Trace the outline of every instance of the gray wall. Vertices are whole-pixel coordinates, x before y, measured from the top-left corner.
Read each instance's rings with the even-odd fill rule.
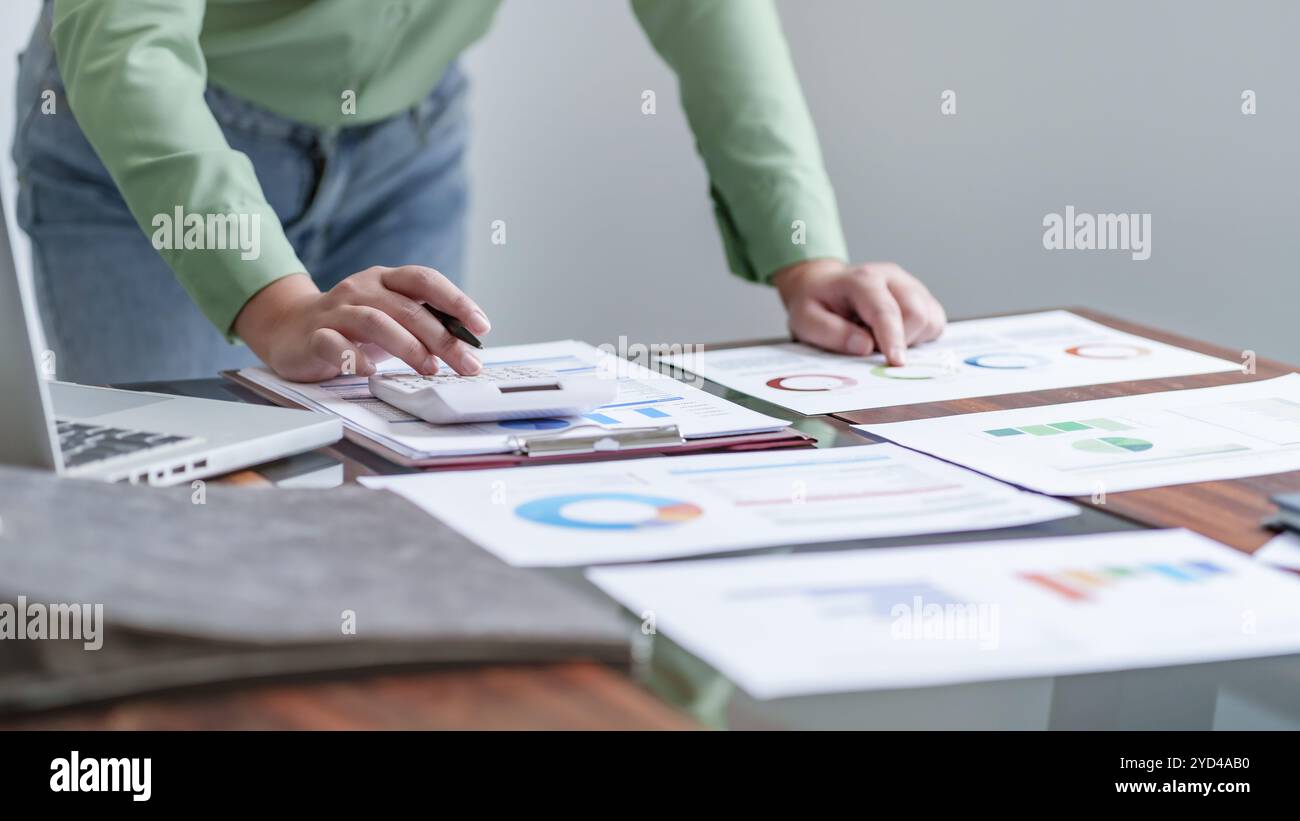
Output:
[[[859,260],[892,259],[924,277],[954,316],[1065,304],[1087,305],[1265,354],[1300,361],[1300,338],[1290,312],[1300,306],[1297,184],[1300,180],[1300,4],[1293,2],[964,2],[785,0],[779,7],[838,194],[852,253]],[[501,339],[518,340],[574,335],[602,343],[626,334],[644,341],[703,341],[777,333],[784,325],[774,295],[728,276],[706,203],[706,181],[676,102],[673,78],[648,47],[625,3],[596,0],[505,3],[492,33],[469,57],[477,85],[476,192],[472,290],[489,308]],[[1152,213],[1153,256],[1142,263],[1119,251],[1049,251],[1042,249],[1042,217],[1072,204],[1082,211]],[[658,115],[641,116],[638,95],[647,87],[658,92]],[[488,223],[507,219],[508,245],[490,245]],[[957,91],[957,116],[938,113],[943,89]],[[1257,92],[1258,114],[1241,115],[1242,89]]]
[[[1268,355],[1300,361],[1300,340],[1289,312],[1300,304],[1298,204],[1300,109],[1300,4],[1293,2],[1115,2],[781,0],[782,16],[837,190],[852,252],[857,259],[894,259],[926,279],[954,316],[1066,304],[1088,305]],[[706,180],[676,102],[674,79],[649,48],[626,3],[607,0],[506,1],[493,30],[467,58],[475,80],[474,231],[469,288],[493,315],[497,343],[575,336],[593,341],[696,342],[779,333],[784,323],[774,295],[727,274],[706,197]],[[1121,252],[1043,250],[1042,217],[1070,205],[1091,212],[1150,212],[1154,253],[1142,263]],[[37,0],[6,0],[0,43],[0,119],[7,193],[12,195],[7,136],[12,126],[12,54],[25,37]],[[1239,95],[1248,87],[1258,94],[1258,114],[1242,116]],[[939,115],[942,90],[957,91],[957,116]],[[657,91],[658,114],[640,115],[643,89]],[[506,220],[508,244],[491,245],[489,224]]]

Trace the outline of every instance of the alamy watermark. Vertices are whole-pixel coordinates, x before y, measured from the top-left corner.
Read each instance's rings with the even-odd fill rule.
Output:
[[[673,377],[694,387],[701,387],[704,381],[692,373],[697,357],[703,353],[704,346],[692,343],[650,343],[630,342],[627,336],[621,334],[616,344],[605,343],[595,346],[603,353],[609,355],[602,358],[601,374],[621,378],[642,375],[637,368],[631,367],[626,363],[633,363],[662,376]],[[679,369],[683,372],[679,377],[673,373]]]
[[[241,259],[252,260],[260,258],[260,213],[186,213],[183,207],[178,205],[172,213],[161,212],[154,215],[150,225],[155,229],[150,239],[155,250],[239,250]]]
[[[1044,216],[1042,224],[1045,229],[1043,236],[1043,247],[1049,250],[1118,250],[1129,251],[1133,260],[1144,261],[1150,258],[1152,250],[1152,215],[1148,213],[1100,213],[1096,214],[1077,212],[1073,205],[1067,205],[1063,214],[1049,213]]]
[[[95,651],[101,649],[103,642],[103,605],[84,603],[54,603],[28,602],[27,597],[19,595],[15,603],[0,602],[0,640],[51,640],[82,641],[84,650]]]
[[[151,758],[110,758],[82,757],[78,750],[72,750],[67,757],[55,757],[50,764],[51,775],[49,783],[51,792],[119,792],[131,794],[134,802],[148,801],[151,797]]]
[[[977,642],[981,650],[996,650],[1000,643],[1000,610],[997,604],[926,601],[918,595],[909,603],[898,603],[891,608],[891,637],[897,640],[944,640]]]

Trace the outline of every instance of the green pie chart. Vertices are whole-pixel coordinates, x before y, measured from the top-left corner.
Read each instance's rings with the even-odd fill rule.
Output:
[[[1085,452],[1103,454],[1132,453],[1145,451],[1154,447],[1151,442],[1140,439],[1117,436],[1085,439],[1078,440],[1072,443],[1073,448]]]
[[[926,364],[921,364],[898,366],[880,365],[875,367],[869,372],[874,376],[889,379],[910,381],[935,379],[947,375],[942,365]]]

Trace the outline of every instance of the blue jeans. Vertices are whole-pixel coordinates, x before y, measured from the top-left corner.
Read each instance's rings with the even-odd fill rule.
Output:
[[[206,376],[257,361],[247,347],[230,344],[200,313],[129,212],[126,203],[69,110],[49,37],[49,3],[20,61],[14,154],[19,180],[17,217],[32,240],[35,288],[48,343],[55,353],[57,379],[98,384]],[[468,128],[465,78],[454,62],[429,96],[412,110],[376,124],[323,130],[286,119],[216,88],[208,87],[205,97],[231,148],[249,156],[265,194],[302,261],[322,291],[367,266],[417,264],[433,267],[457,281],[463,265],[468,191],[465,163]],[[41,113],[41,95],[46,88],[56,91],[56,113]]]

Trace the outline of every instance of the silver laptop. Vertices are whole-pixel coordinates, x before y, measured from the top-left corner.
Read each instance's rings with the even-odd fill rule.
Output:
[[[50,469],[67,476],[156,485],[176,484],[244,468],[333,443],[341,438],[341,420],[323,414],[258,405],[84,386],[48,380],[41,369],[34,302],[17,273],[0,191],[0,463]]]

